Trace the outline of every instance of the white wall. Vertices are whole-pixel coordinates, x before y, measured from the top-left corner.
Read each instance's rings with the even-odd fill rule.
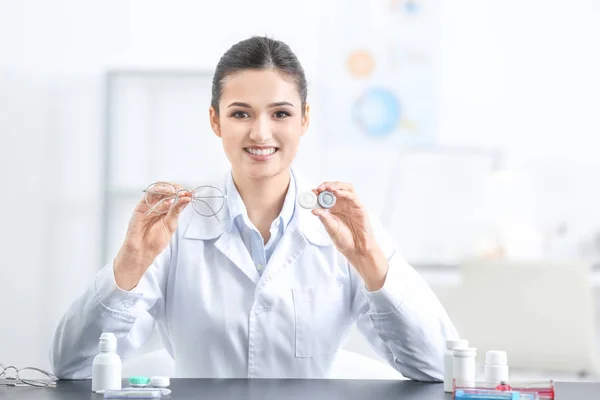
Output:
[[[600,3],[596,1],[577,1],[566,3],[558,1],[480,1],[459,0],[445,2],[442,15],[441,82],[439,133],[442,142],[452,144],[468,144],[500,149],[505,152],[507,173],[499,177],[495,190],[490,192],[489,215],[497,220],[497,229],[515,256],[574,256],[579,248],[587,246],[600,226],[600,188],[596,183],[600,178],[600,160],[597,156],[600,127],[597,111],[600,106],[600,46],[596,43],[600,33]],[[549,232],[563,221],[567,222],[569,233],[560,241],[545,243],[539,232],[527,233],[544,226]],[[532,244],[527,250],[521,243]]]
[[[80,2],[74,1],[0,0],[0,173],[4,182],[0,203],[5,228],[0,237],[0,303],[3,307],[0,322],[0,362],[48,368],[48,351],[53,329],[65,309],[89,282],[97,267],[99,249],[103,128],[103,72],[110,67],[141,67],[212,68],[229,45],[251,34],[272,34],[290,44],[303,62],[310,81],[318,81],[318,61],[322,53],[319,22],[342,4],[340,0],[292,2],[270,0],[250,3],[239,1],[126,1]],[[599,145],[600,122],[596,110],[600,109],[600,57],[597,42],[600,32],[600,7],[597,1],[520,1],[448,0],[442,2],[441,49],[441,84],[439,134],[444,143],[510,147],[512,161],[521,162],[532,155],[574,159],[598,169],[600,163],[594,154]],[[597,196],[593,183],[578,198]],[[368,351],[363,342],[354,338],[349,347]],[[316,141],[307,136],[306,148],[310,150]],[[311,134],[320,135],[317,125]]]
[[[557,1],[530,0],[486,1],[457,0],[444,2],[442,43],[441,47],[443,66],[440,72],[442,80],[440,135],[445,141],[508,148],[515,157],[526,157],[547,155],[590,160],[597,160],[594,148],[600,141],[594,134],[598,132],[600,124],[594,116],[599,104],[600,77],[597,72],[600,66],[600,51],[596,43],[600,30],[597,23],[600,13],[600,3],[592,0],[580,0],[567,3]]]

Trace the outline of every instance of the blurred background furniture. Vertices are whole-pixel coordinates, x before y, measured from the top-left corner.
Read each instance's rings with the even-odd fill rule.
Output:
[[[594,313],[588,264],[576,262],[514,262],[472,261],[461,263],[462,283],[460,287],[460,309],[456,318],[461,330],[460,335],[469,340],[471,346],[478,349],[477,359],[483,362],[486,350],[507,350],[510,369],[572,372],[584,375],[596,375],[598,371],[598,355],[595,340]]]

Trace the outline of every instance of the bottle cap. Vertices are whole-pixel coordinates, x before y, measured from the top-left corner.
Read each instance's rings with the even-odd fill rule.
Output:
[[[486,365],[507,365],[507,355],[505,351],[499,351],[491,350],[486,353],[485,361]]]
[[[116,337],[113,333],[109,332],[105,332],[101,334],[99,342],[99,347],[100,351],[107,352],[115,352],[117,347],[117,341]]]
[[[152,376],[150,379],[150,385],[154,387],[161,388],[165,388],[169,386],[170,386],[170,378],[167,376]]]
[[[460,349],[454,349],[453,352],[454,357],[475,357],[476,355],[477,349],[475,348],[464,348]]]
[[[317,205],[317,196],[311,191],[307,191],[299,194],[298,201],[300,206],[306,209],[314,209]]]
[[[133,387],[142,387],[147,386],[150,381],[151,380],[147,377],[141,376],[133,376],[129,378],[129,384]]]
[[[330,209],[331,208],[335,205],[336,201],[336,197],[332,192],[328,191],[324,191],[319,194],[318,198],[318,202],[321,207],[326,209]]]
[[[468,348],[468,340],[464,339],[457,339],[455,340],[447,340],[446,343],[446,348],[451,350],[457,348]]]

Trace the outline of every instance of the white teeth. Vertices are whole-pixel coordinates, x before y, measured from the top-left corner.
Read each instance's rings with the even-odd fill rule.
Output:
[[[246,150],[250,153],[254,155],[258,155],[260,156],[265,155],[269,155],[273,154],[276,150],[275,148],[261,149],[257,149],[247,148]]]

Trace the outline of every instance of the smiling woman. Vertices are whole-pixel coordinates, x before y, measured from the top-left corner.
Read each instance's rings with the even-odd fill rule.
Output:
[[[279,178],[289,180],[288,168],[297,153],[300,137],[304,135],[309,125],[309,107],[307,103],[307,83],[303,69],[296,57],[285,43],[254,38],[235,44],[220,61],[217,66],[213,82],[213,91],[210,112],[210,119],[213,130],[222,140],[225,152],[232,165],[233,176],[236,182],[265,178]],[[252,57],[245,56],[252,53]]]
[[[100,271],[86,293],[66,312],[55,334],[52,361],[56,374],[63,378],[88,378],[101,332],[115,332],[120,356],[127,357],[140,348],[156,320],[165,347],[175,361],[176,375],[184,377],[291,378],[327,377],[353,323],[387,362],[407,378],[434,381],[442,380],[444,341],[458,337],[455,328],[435,295],[413,268],[405,262],[386,231],[370,215],[349,182],[325,182],[315,186],[291,166],[310,121],[306,78],[298,59],[285,43],[262,37],[253,37],[233,45],[219,61],[214,78],[209,116],[212,129],[221,140],[225,153],[231,164],[231,173],[217,182],[200,182],[200,187],[212,187],[220,195],[204,196],[224,203],[210,219],[195,206],[196,192],[167,181],[145,193],[158,202],[141,199],[132,215],[125,240],[115,259]],[[298,201],[307,193],[314,195],[321,207],[302,208]]]

